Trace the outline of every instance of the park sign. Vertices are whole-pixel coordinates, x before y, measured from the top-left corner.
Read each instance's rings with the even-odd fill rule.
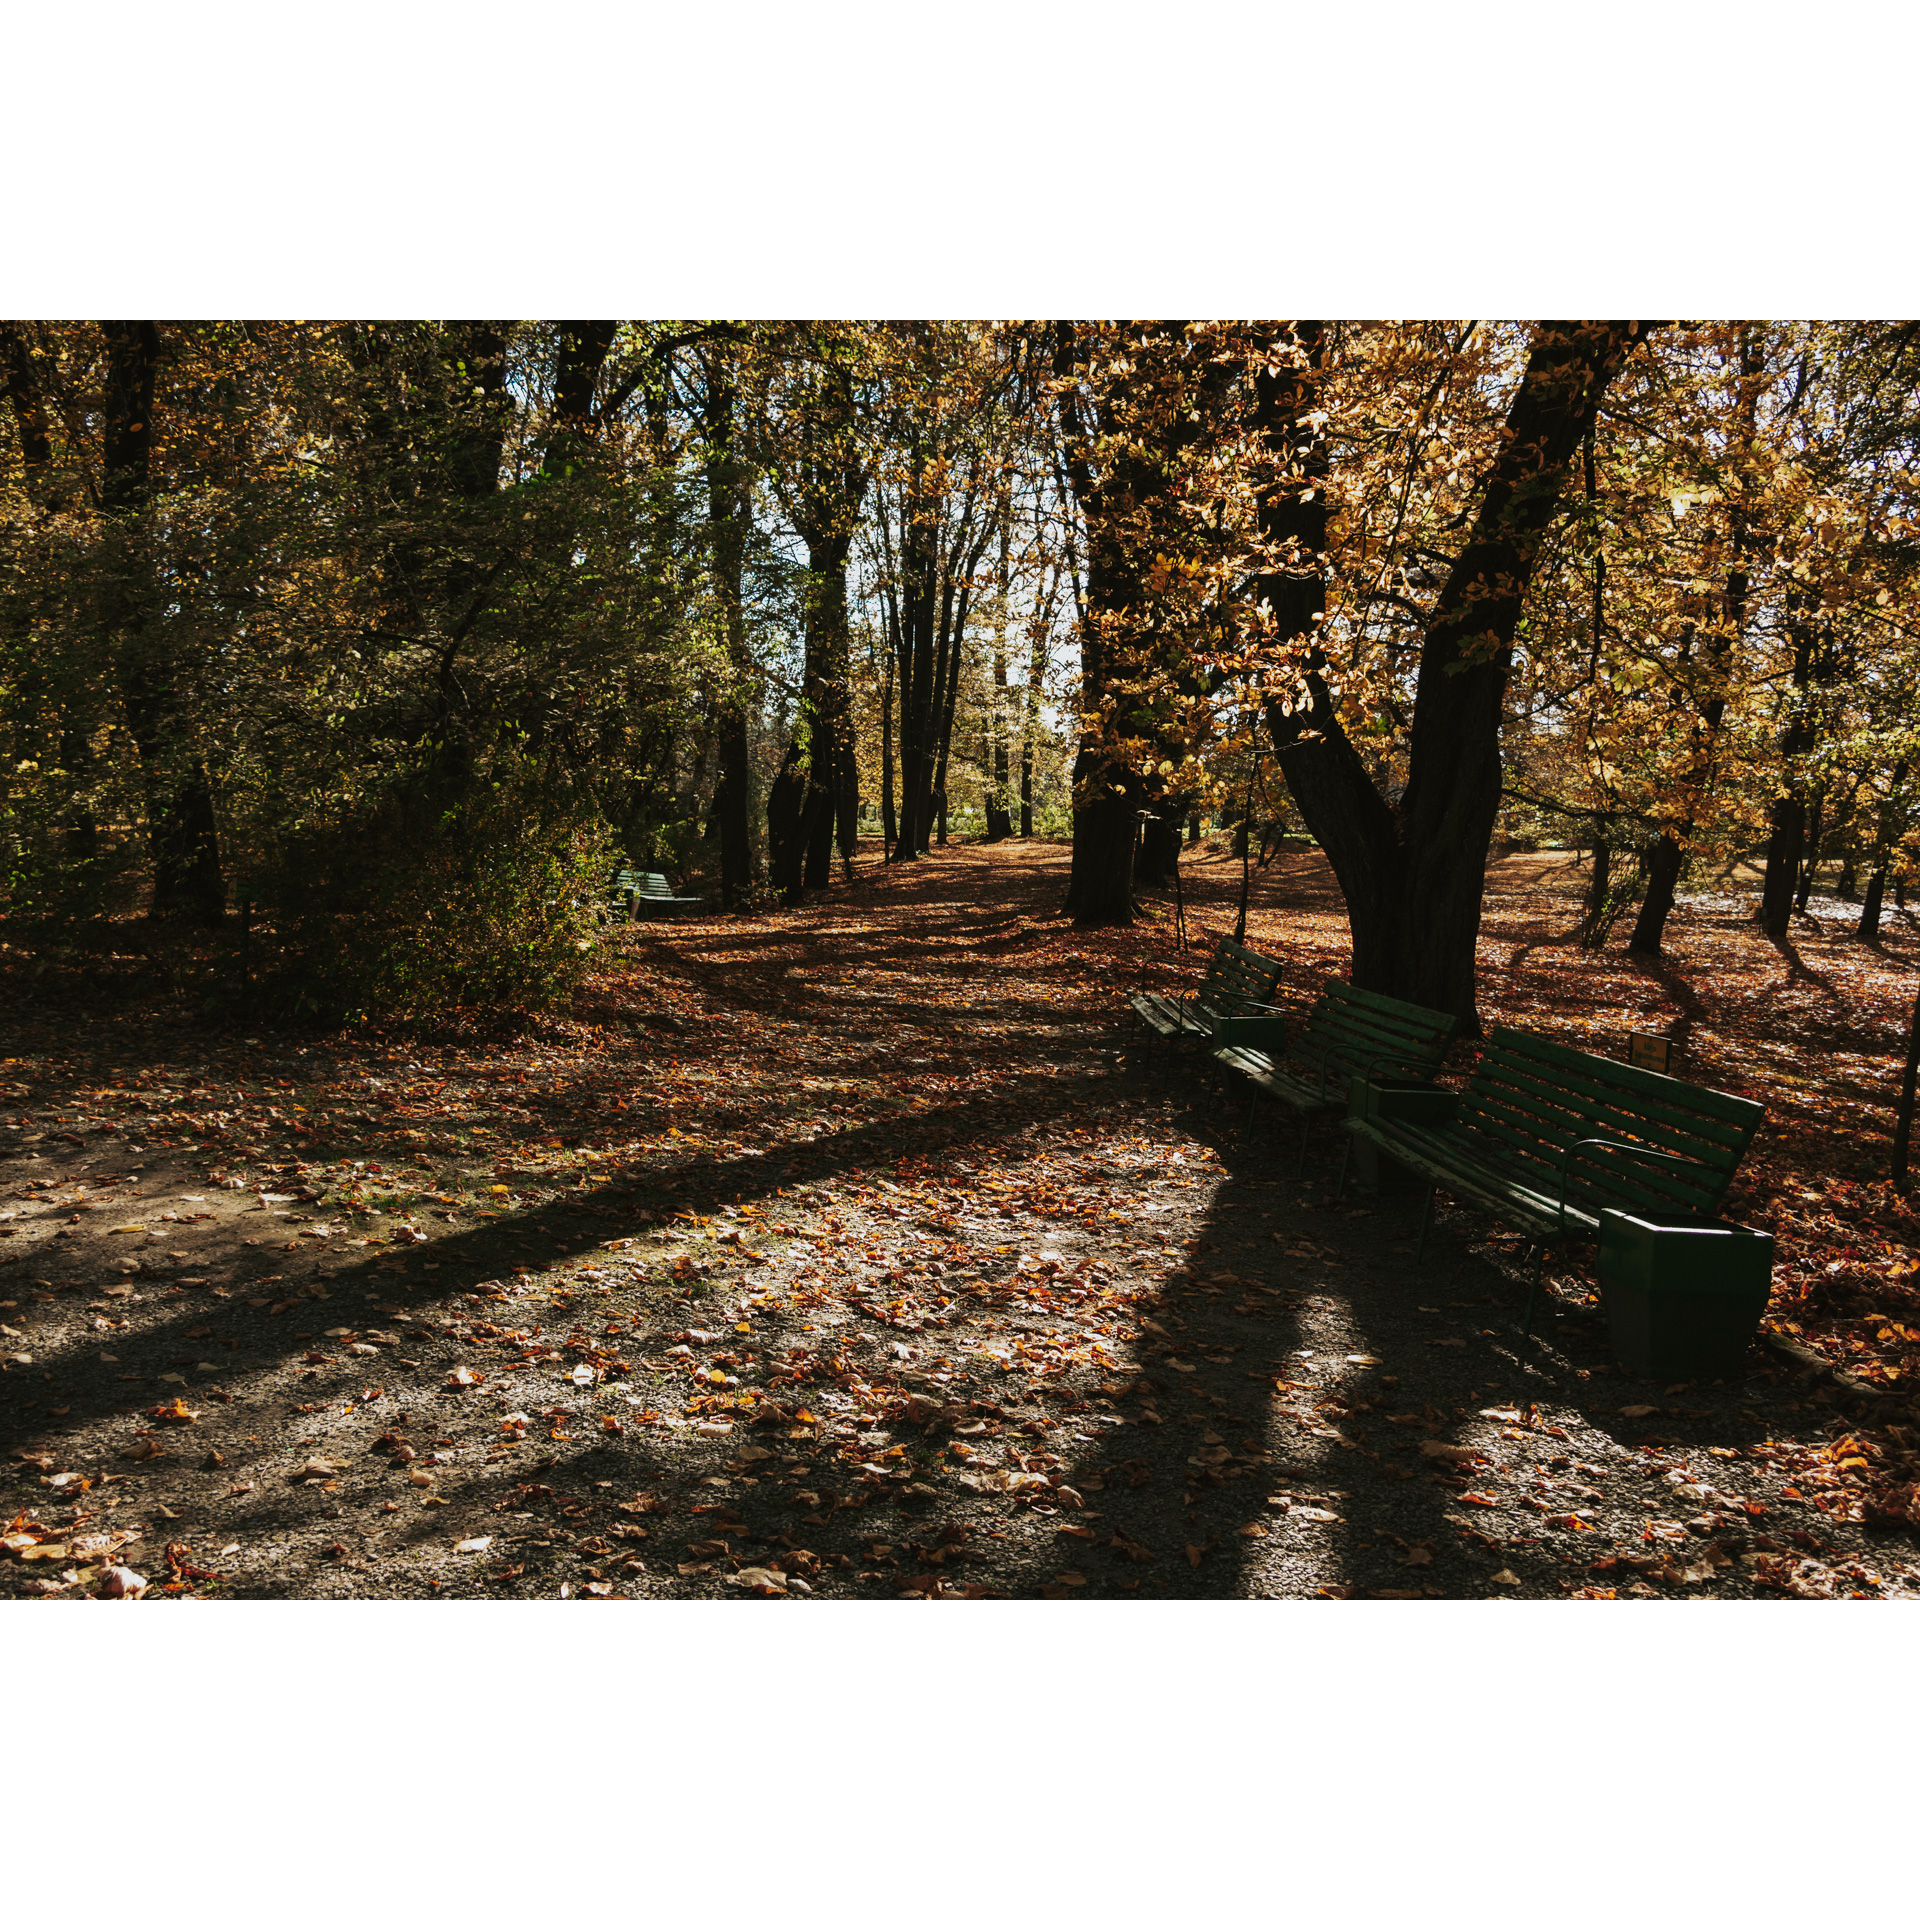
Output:
[[[1665,1036],[1633,1034],[1629,1036],[1629,1064],[1633,1067],[1668,1075],[1672,1072],[1672,1040]]]

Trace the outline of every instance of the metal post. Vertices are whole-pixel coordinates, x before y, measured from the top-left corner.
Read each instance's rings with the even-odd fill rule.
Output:
[[[1238,913],[1233,938],[1237,943],[1244,943],[1250,894],[1251,821],[1251,798],[1259,760],[1266,751],[1256,746],[1251,750],[1248,779],[1240,823],[1243,846],[1243,880]]]
[[[1896,1185],[1904,1189],[1908,1183],[1909,1152],[1916,1101],[1916,1087],[1920,1080],[1920,996],[1916,994],[1901,1089],[1897,1105],[1892,1157],[1891,1178]]]

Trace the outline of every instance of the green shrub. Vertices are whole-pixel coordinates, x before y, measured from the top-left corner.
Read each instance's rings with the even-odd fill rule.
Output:
[[[508,1019],[554,1007],[574,991],[587,965],[614,846],[606,826],[592,818],[545,819],[515,792],[495,790],[426,822],[397,810],[378,820],[305,833],[287,846],[259,888],[285,955],[279,988],[296,1010],[332,1019],[418,1019],[457,1015]]]

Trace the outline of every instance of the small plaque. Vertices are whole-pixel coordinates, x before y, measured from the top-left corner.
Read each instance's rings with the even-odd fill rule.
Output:
[[[1673,1044],[1670,1037],[1634,1034],[1629,1037],[1629,1058],[1631,1066],[1670,1076]]]

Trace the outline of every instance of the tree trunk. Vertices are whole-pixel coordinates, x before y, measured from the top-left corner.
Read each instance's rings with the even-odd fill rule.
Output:
[[[1590,940],[1602,924],[1611,888],[1611,843],[1601,834],[1596,834],[1592,850],[1592,862],[1581,936],[1583,942]]]
[[[1814,794],[1808,821],[1805,856],[1800,866],[1798,882],[1795,893],[1795,911],[1806,913],[1821,857],[1826,793],[1824,787],[1818,787]]]
[[[890,859],[897,839],[897,824],[895,800],[893,731],[894,660],[890,650],[881,691],[880,703],[882,724],[882,818],[883,858]]]
[[[733,678],[718,717],[719,776],[712,802],[721,858],[721,905],[728,910],[748,900],[753,887],[751,761],[748,703],[751,666],[747,648],[743,596],[744,555],[749,513],[748,484],[744,467],[735,457],[736,403],[733,371],[724,342],[709,351],[706,362],[707,485],[715,586],[724,616]]]
[[[1895,800],[1906,774],[1907,762],[1903,758],[1893,768],[1887,799],[1880,811],[1876,826],[1872,869],[1855,936],[1864,941],[1875,941],[1879,936],[1888,872],[1897,823]],[[1897,904],[1904,905],[1904,899],[1897,895]]]
[[[947,785],[952,733],[957,706],[957,695],[969,592],[964,587],[959,591],[947,652],[945,683],[937,719],[938,737],[935,783],[937,800],[939,845],[945,847],[948,837],[948,804]]]
[[[1656,957],[1661,951],[1665,927],[1674,905],[1677,886],[1685,864],[1686,849],[1679,838],[1667,830],[1651,850],[1646,893],[1628,945],[1628,951]]]
[[[563,321],[559,323],[559,347],[556,361],[553,415],[555,426],[568,433],[584,437],[592,422],[592,402],[600,374],[617,333],[619,322],[609,321]]]
[[[180,686],[156,609],[142,517],[150,491],[155,382],[160,352],[159,328],[151,321],[103,322],[107,343],[107,380],[102,419],[103,449],[102,507],[119,548],[108,607],[124,713],[140,762],[152,880],[151,918],[185,917],[211,927],[224,919],[224,892],[209,771],[191,744],[187,713],[190,695]]]
[[[1164,887],[1173,885],[1181,848],[1181,835],[1178,821],[1152,813],[1142,824],[1142,844],[1137,860],[1137,877],[1142,885]]]
[[[899,835],[896,859],[917,860],[927,843],[934,768],[933,741],[936,700],[936,653],[938,541],[932,502],[927,498],[924,451],[915,444],[904,506],[901,545],[901,778]]]
[[[997,507],[998,543],[997,597],[993,632],[991,705],[986,723],[989,753],[983,756],[983,772],[986,789],[986,840],[993,845],[1011,836],[1012,820],[1008,804],[1010,767],[1007,733],[1008,688],[1007,623],[1010,583],[1011,506],[1004,489]]]
[[[1308,643],[1305,711],[1266,714],[1290,792],[1342,884],[1352,925],[1353,983],[1459,1016],[1476,1032],[1475,963],[1486,861],[1500,801],[1500,727],[1513,639],[1545,531],[1556,511],[1572,460],[1635,336],[1626,323],[1550,323],[1540,326],[1487,481],[1473,532],[1448,574],[1424,635],[1411,728],[1407,785],[1396,809],[1380,795],[1344,730],[1322,672],[1324,657]],[[1307,641],[1325,592],[1315,557],[1324,549],[1324,456],[1308,423],[1311,371],[1261,374],[1263,422],[1284,476],[1261,502],[1261,523],[1271,538],[1296,540],[1301,564],[1260,582],[1282,637]],[[1318,329],[1305,345],[1311,370]]]
[[[1814,626],[1803,605],[1793,627],[1794,645],[1787,719],[1780,736],[1781,790],[1773,802],[1758,918],[1767,937],[1780,941],[1788,934],[1801,862],[1805,856],[1808,809],[1800,784],[1805,760],[1817,741],[1810,700],[1815,645]]]
[[[808,565],[804,593],[805,653],[801,699],[792,740],[768,805],[771,879],[787,904],[798,905],[804,887],[829,885],[835,827],[845,814],[852,762],[852,707],[846,569],[868,475],[852,434],[854,402],[851,380],[844,368],[830,360],[812,378],[806,396],[808,407],[790,502],[796,529],[808,546]]]
[[[1887,874],[1886,865],[1884,861],[1875,865],[1869,877],[1855,936],[1863,941],[1871,942],[1878,939]]]

